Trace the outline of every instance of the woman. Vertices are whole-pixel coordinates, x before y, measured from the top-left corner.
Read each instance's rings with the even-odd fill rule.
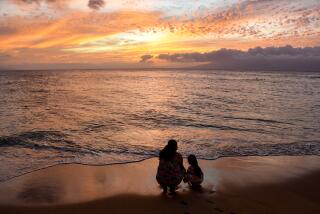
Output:
[[[181,155],[177,151],[177,142],[174,140],[169,140],[168,143],[160,153],[159,158],[159,164],[156,177],[157,181],[161,186],[163,189],[166,193],[168,186],[169,188],[170,193],[174,193],[177,185],[180,184],[184,177],[186,171],[183,165],[183,159]]]

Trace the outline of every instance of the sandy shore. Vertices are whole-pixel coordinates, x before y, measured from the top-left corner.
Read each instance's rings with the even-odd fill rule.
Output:
[[[67,164],[59,165],[40,170],[0,183],[0,213],[8,214],[13,213],[94,213],[180,213],[184,214],[203,213],[320,213],[320,156],[305,156],[293,157],[280,156],[276,157],[247,157],[223,158],[212,161],[200,160],[200,164],[205,174],[205,181],[201,192],[192,191],[186,184],[180,185],[175,196],[164,195],[155,180],[156,171],[158,160],[155,158],[136,163],[122,164],[106,166],[90,166],[74,164]]]

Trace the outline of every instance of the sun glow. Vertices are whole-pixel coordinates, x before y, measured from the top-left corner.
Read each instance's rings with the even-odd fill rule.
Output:
[[[71,63],[115,63],[119,65],[126,63],[134,63],[139,66],[146,61],[140,58],[144,55],[158,56],[162,54],[175,54],[199,52],[208,52],[223,48],[245,50],[256,47],[279,46],[291,45],[295,47],[311,47],[319,44],[320,27],[319,1],[313,0],[306,0],[302,5],[300,0],[285,0],[286,4],[281,1],[244,1],[230,0],[226,1],[208,0],[191,2],[186,0],[176,1],[165,0],[161,1],[155,0],[116,0],[105,1],[105,4],[88,4],[89,0],[30,0],[26,1],[18,0],[0,0],[0,66],[13,66],[17,65],[46,63],[50,64]],[[155,65],[164,61],[154,57],[146,62],[146,66]]]
[[[158,44],[166,39],[168,35],[168,32],[160,31],[156,29],[144,31],[136,30],[132,30],[127,32],[110,35],[103,37],[104,38],[92,39],[92,40],[79,43],[79,47],[73,48],[69,48],[63,50],[68,51],[82,53],[91,53],[104,52],[116,50],[124,50],[133,49],[137,46],[142,45]]]

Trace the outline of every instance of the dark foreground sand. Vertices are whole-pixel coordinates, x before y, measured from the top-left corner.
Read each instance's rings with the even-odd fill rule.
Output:
[[[169,196],[162,193],[155,180],[155,176],[158,160],[154,158],[136,163],[102,166],[89,166],[73,164],[67,164],[54,166],[18,177],[6,182],[0,183],[0,214],[21,213],[30,213],[34,214],[43,213],[105,213],[179,213],[183,214],[216,213],[320,213],[320,156],[310,156],[290,157],[280,156],[278,157],[257,157],[223,158],[213,161],[199,161],[205,175],[205,179],[202,192],[192,191],[186,184],[182,184],[177,191],[177,195]]]

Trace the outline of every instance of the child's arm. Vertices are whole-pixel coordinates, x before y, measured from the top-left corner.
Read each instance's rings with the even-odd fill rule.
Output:
[[[185,175],[183,181],[186,183],[190,181],[190,166],[187,171],[186,170]]]

